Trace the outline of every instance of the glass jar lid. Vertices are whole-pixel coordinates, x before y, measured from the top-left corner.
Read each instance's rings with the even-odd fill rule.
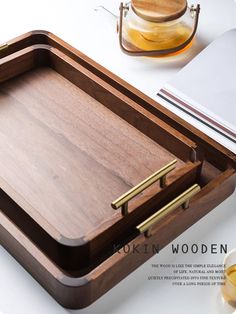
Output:
[[[132,0],[131,3],[133,9],[136,14],[140,17],[148,21],[155,22],[165,22],[174,20],[182,16],[185,12],[187,8],[187,1],[185,0]]]

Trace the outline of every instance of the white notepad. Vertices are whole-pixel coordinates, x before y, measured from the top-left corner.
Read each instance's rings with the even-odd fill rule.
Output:
[[[213,42],[176,75],[172,80],[159,91],[158,95],[177,107],[181,109],[224,136],[236,144],[236,28],[225,33]]]

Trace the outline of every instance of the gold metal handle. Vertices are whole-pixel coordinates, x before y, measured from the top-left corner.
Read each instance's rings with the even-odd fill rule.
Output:
[[[2,44],[0,46],[0,51],[6,49],[8,46],[8,44],[6,43]]]
[[[177,208],[182,205],[184,209],[187,209],[189,206],[190,199],[201,190],[200,186],[197,184],[195,184],[172,201],[166,205],[158,211],[136,227],[136,229],[138,229],[140,233],[144,233],[146,237],[147,237],[151,236],[151,232],[150,230],[153,225],[159,221],[165,216],[173,211]]]
[[[174,160],[168,164],[147,178],[134,187],[117,199],[111,203],[112,208],[116,210],[121,207],[122,207],[122,215],[124,216],[129,213],[128,212],[128,202],[144,190],[157,181],[160,180],[160,187],[163,188],[166,186],[166,175],[175,168],[177,161],[178,160]]]

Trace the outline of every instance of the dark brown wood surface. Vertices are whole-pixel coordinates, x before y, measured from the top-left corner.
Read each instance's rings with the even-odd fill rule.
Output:
[[[206,187],[191,201],[189,209],[185,210],[180,208],[173,213],[165,217],[156,227],[151,238],[145,238],[143,234],[138,236],[129,242],[130,248],[133,245],[139,246],[140,251],[147,252],[143,254],[137,254],[132,252],[126,253],[122,249],[118,252],[114,254],[85,276],[80,277],[68,275],[59,268],[22,233],[4,214],[0,212],[0,242],[32,275],[60,304],[68,308],[76,309],[86,307],[95,301],[115,285],[150,258],[154,254],[152,250],[146,250],[145,247],[149,247],[153,245],[159,245],[161,249],[165,246],[216,206],[226,198],[234,191],[235,181],[235,172],[232,168],[216,178]],[[121,298],[117,295],[118,300]]]
[[[110,205],[112,201],[173,159],[177,159],[176,169],[171,175],[178,179],[177,171],[182,167],[187,173],[186,162],[197,162],[196,144],[152,114],[97,76],[96,70],[90,71],[83,62],[77,63],[66,50],[53,43],[57,48],[42,44],[35,44],[28,47],[23,45],[20,39],[19,46],[23,49],[18,50],[14,43],[9,45],[9,55],[3,54],[1,61],[0,82],[2,114],[0,118],[2,125],[0,129],[2,133],[1,154],[1,188],[18,206],[18,210],[25,212],[20,215],[20,223],[29,236],[29,230],[35,242],[46,251],[62,268],[73,269],[82,266],[87,267],[99,258],[99,254],[120,237],[124,233],[130,232],[131,225],[137,221],[123,216],[119,210],[115,212]],[[145,191],[130,203],[131,211],[138,210],[137,217],[144,217],[143,204],[153,197],[158,192],[158,184],[153,192]],[[192,180],[196,177],[195,164],[191,170]],[[117,234],[117,225],[121,230]]]
[[[30,204],[34,211],[29,213],[35,221],[49,225],[56,229],[61,236],[70,239],[85,237],[101,224],[117,213],[110,206],[111,202],[157,170],[172,160],[176,157],[120,118],[93,98],[53,70],[49,68],[39,68],[9,81],[0,86],[0,167],[1,177]],[[184,163],[179,160],[177,169]],[[41,216],[45,221],[41,221]]]
[[[79,308],[89,305],[154,254],[112,254],[110,245],[130,243],[144,245],[158,242],[162,248],[230,195],[235,187],[236,156],[231,152],[96,63],[48,32],[36,31],[10,41],[8,49],[0,51],[0,154],[1,166],[0,193],[0,242],[62,305],[72,308]],[[108,205],[113,195],[131,186],[173,158],[179,159],[177,169],[168,176],[167,188],[161,190],[157,184],[130,203],[130,215],[122,217],[120,211],[114,212]],[[179,208],[164,218],[154,227],[150,239],[138,234],[134,227],[181,193],[193,183],[199,183],[201,190],[190,203],[190,207],[186,210]],[[73,244],[82,245],[71,240],[79,236],[87,246],[79,252]],[[72,257],[73,265],[69,262]]]

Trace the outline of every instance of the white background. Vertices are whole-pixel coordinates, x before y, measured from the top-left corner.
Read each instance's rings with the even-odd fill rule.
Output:
[[[117,36],[115,32],[115,24],[113,20],[99,12],[93,10],[99,5],[104,5],[118,15],[119,0],[85,1],[73,0],[67,1],[57,0],[25,1],[9,0],[1,2],[0,35],[0,42],[4,42],[25,32],[35,29],[43,29],[51,31],[156,100],[156,94],[160,87],[207,45],[223,32],[236,27],[236,2],[232,0],[206,0],[198,1],[201,5],[200,23],[196,40],[192,48],[180,56],[161,59],[153,58],[140,58],[125,56],[119,49]],[[96,314],[109,313],[124,314],[128,313],[195,314],[209,314],[228,313],[229,309],[224,306],[220,297],[219,288],[183,288],[172,287],[169,282],[148,281],[147,276],[155,273],[151,267],[151,263],[208,263],[212,262],[219,263],[223,261],[224,256],[220,254],[214,255],[172,255],[169,245],[162,251],[156,255],[91,306],[83,310],[71,311],[62,308],[4,249],[0,246],[0,310],[6,314],[38,314],[47,313],[54,314],[83,313]],[[205,243],[227,243],[230,250],[236,246],[235,230],[236,222],[236,193],[222,204],[180,236],[173,242],[178,243],[200,244]],[[223,139],[219,138],[197,122],[171,108],[186,119],[223,143]],[[231,148],[235,151],[236,147]]]

